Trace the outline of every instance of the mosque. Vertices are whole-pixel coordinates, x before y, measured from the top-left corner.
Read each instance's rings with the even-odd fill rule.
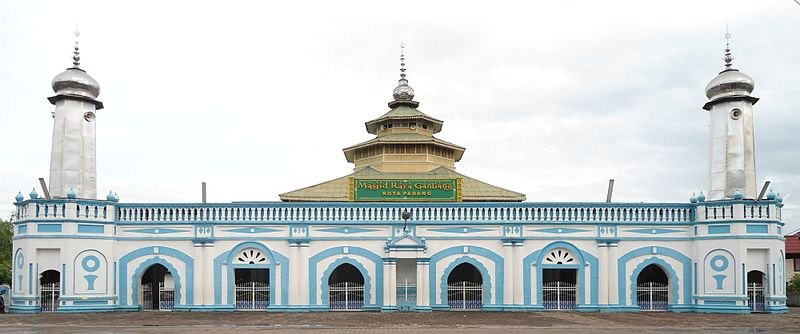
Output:
[[[366,131],[375,138],[342,149],[347,161],[355,166],[351,174],[279,195],[281,202],[186,203],[122,203],[114,192],[97,199],[95,132],[98,111],[102,109],[99,84],[81,68],[77,42],[72,66],[52,79],[54,96],[47,98],[55,107],[49,186],[15,198],[12,313],[131,311],[229,311],[296,312],[319,311],[571,311],[631,312],[648,311],[736,313],[762,312],[787,313],[786,304],[782,198],[756,186],[753,122],[754,79],[733,67],[730,48],[725,49],[724,68],[705,88],[710,126],[708,190],[682,203],[556,203],[526,202],[526,195],[475,179],[455,170],[466,148],[439,138],[444,122],[421,111],[405,73],[404,57],[400,78],[385,113],[365,123]]]

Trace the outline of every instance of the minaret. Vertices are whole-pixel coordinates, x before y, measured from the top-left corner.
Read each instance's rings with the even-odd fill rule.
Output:
[[[95,126],[95,111],[103,108],[103,103],[97,100],[100,89],[99,83],[80,68],[80,55],[77,37],[80,33],[75,31],[76,38],[73,59],[73,66],[56,76],[52,81],[52,87],[56,95],[48,98],[49,102],[55,106],[50,173],[50,194],[56,198],[65,198],[72,190],[79,198],[96,199],[97,195],[96,176],[96,149]]]
[[[719,200],[733,197],[738,188],[744,197],[752,199],[756,197],[755,151],[754,142],[753,106],[759,99],[750,95],[754,88],[754,82],[752,78],[731,66],[733,58],[729,44],[730,34],[726,32],[726,46],[724,54],[725,69],[716,76],[706,87],[706,96],[711,100],[702,107],[709,112],[710,122],[709,179],[708,200]]]

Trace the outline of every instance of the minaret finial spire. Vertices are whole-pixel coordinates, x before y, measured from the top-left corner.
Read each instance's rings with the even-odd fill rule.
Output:
[[[75,42],[73,58],[73,67],[78,68],[80,64],[80,55],[78,42],[78,38],[80,35],[80,33],[78,29],[78,25],[76,22],[76,28],[74,33],[75,37]]]
[[[734,58],[732,55],[729,44],[731,35],[728,30],[728,26],[726,23],[726,31],[725,36],[726,42],[726,46],[723,59],[725,63],[725,66],[726,70],[731,69],[732,69],[732,62]]]
[[[400,67],[401,75],[400,73],[401,80],[404,80],[406,76],[405,71],[406,71],[405,64],[404,50],[405,46],[404,42],[401,42],[401,58],[400,56],[401,64],[401,69]]]

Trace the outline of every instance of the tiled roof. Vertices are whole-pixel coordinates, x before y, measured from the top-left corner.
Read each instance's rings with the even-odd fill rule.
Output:
[[[282,201],[300,202],[305,201],[316,202],[325,201],[340,202],[349,201],[348,193],[349,189],[349,178],[394,179],[447,179],[462,178],[462,199],[466,202],[489,201],[512,202],[521,202],[527,198],[524,194],[512,191],[483,182],[456,172],[443,166],[427,173],[383,173],[372,168],[368,167],[354,173],[315,185],[278,195]]]
[[[785,241],[786,255],[787,257],[791,255],[800,256],[800,232],[785,236]]]

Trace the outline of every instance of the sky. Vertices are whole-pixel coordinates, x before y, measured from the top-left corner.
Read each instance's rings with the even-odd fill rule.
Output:
[[[14,211],[13,196],[38,188],[37,177],[48,177],[52,130],[51,79],[70,65],[76,22],[80,31],[81,66],[100,83],[104,108],[97,113],[98,196],[117,191],[121,202],[200,202],[202,181],[207,182],[209,202],[277,201],[279,194],[352,173],[341,149],[372,138],[363,124],[385,113],[398,78],[400,43],[405,43],[408,78],[422,111],[445,122],[439,138],[468,148],[456,170],[466,175],[525,194],[530,202],[604,202],[608,179],[615,179],[614,202],[688,202],[690,195],[708,189],[708,114],[703,110],[705,85],[722,70],[725,28],[729,27],[735,66],[755,79],[754,96],[761,98],[754,108],[758,188],[768,179],[784,199],[783,217],[787,232],[800,226],[800,140],[796,134],[800,127],[800,5],[793,0],[627,1],[223,1],[0,1],[0,128],[3,157],[0,163],[0,216],[7,217]]]

